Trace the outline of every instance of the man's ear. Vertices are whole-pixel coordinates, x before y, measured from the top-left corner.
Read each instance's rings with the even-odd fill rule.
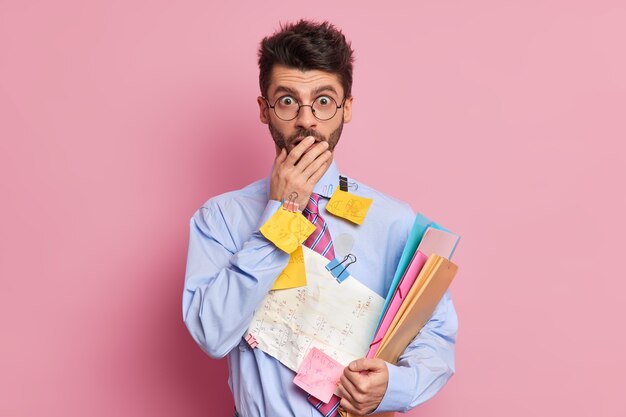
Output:
[[[351,121],[352,117],[352,112],[353,96],[351,96],[345,100],[343,107],[343,119],[344,123],[348,123]]]
[[[265,124],[269,124],[269,109],[268,105],[266,101],[263,97],[259,96],[258,98],[257,96],[257,102],[259,106],[260,116],[260,121]]]

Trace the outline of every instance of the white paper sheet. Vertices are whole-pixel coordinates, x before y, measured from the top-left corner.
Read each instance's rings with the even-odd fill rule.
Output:
[[[303,249],[307,278],[307,287],[270,291],[252,319],[249,331],[258,343],[257,347],[277,359],[286,366],[297,372],[304,358],[314,346],[345,366],[354,360],[365,356],[373,337],[384,303],[384,299],[351,276],[340,284],[325,267],[329,263],[328,259],[306,247]]]

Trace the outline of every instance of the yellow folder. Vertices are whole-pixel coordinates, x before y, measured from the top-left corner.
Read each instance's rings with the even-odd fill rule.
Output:
[[[439,302],[451,283],[458,269],[457,265],[438,255],[432,254],[427,261],[393,321],[385,335],[375,356],[390,363],[395,364],[402,353],[430,318]]]

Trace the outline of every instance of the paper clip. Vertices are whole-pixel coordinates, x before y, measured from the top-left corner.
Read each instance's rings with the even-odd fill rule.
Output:
[[[341,176],[340,174],[339,179],[339,186],[341,191],[347,192],[348,190],[348,182],[347,177]]]
[[[283,202],[283,209],[293,212],[297,212],[299,209],[299,204],[295,202],[295,200],[298,196],[298,192],[292,192],[289,196],[287,200]]]
[[[334,259],[326,265],[326,269],[336,278],[339,283],[343,282],[350,274],[347,268],[352,264],[356,262],[357,260],[356,256],[352,254],[347,254],[344,258],[340,263],[336,258]],[[342,265],[346,262],[348,262],[344,265]],[[339,267],[343,266],[343,268]]]

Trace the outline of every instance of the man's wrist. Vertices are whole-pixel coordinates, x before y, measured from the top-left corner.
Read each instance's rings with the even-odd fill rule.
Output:
[[[414,370],[407,367],[401,367],[385,362],[388,372],[388,379],[387,388],[383,398],[376,409],[370,413],[379,413],[392,411],[399,412],[405,412],[410,408],[410,404],[412,400],[412,394],[414,391],[414,386],[415,379],[413,375]]]

